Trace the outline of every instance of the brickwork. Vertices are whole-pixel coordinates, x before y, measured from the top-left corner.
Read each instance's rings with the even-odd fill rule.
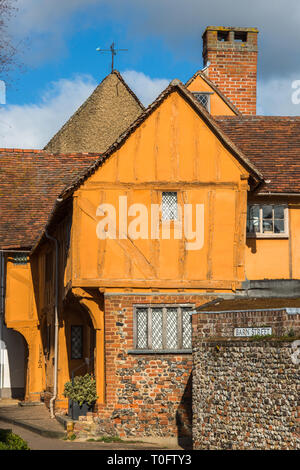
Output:
[[[291,344],[293,340],[300,337],[300,315],[287,315],[285,311],[267,312],[251,312],[206,314],[202,313],[198,317],[193,353],[193,444],[195,449],[300,449],[300,416],[299,389],[300,366],[294,363],[291,358],[292,350]],[[233,338],[233,329],[237,327],[264,326],[272,326],[273,338],[258,339]]]
[[[156,354],[133,354],[128,352],[134,350],[133,335],[133,309],[135,304],[189,304],[198,305],[206,302],[208,298],[184,295],[141,296],[107,295],[105,299],[105,319],[106,401],[105,405],[99,405],[94,420],[97,424],[96,432],[127,437],[134,436],[143,437],[185,437],[191,435],[191,383],[192,355],[187,353],[181,354],[174,353]],[[80,427],[85,425],[81,422]]]
[[[251,115],[256,115],[256,93],[257,71],[257,35],[258,31],[254,28],[243,29],[241,28],[220,28],[208,27],[203,36],[203,59],[205,64],[211,62],[206,72],[208,77],[238,109],[242,114]],[[236,40],[236,35],[239,39],[244,33],[246,41]],[[220,40],[219,35],[221,32],[225,40]]]

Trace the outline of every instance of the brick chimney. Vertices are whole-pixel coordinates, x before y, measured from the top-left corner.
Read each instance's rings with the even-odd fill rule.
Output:
[[[203,55],[204,65],[210,64],[205,72],[209,79],[215,83],[224,94],[237,108],[242,114],[251,115],[256,115],[256,93],[257,71],[257,42],[258,28],[250,28],[219,27],[208,26],[203,35]]]

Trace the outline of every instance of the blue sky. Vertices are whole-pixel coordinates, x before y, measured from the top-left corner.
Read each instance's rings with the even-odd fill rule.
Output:
[[[121,72],[128,83],[147,106],[173,78],[178,78],[184,82],[197,70],[202,68],[202,33],[207,25],[259,27],[258,106],[258,114],[300,114],[300,105],[293,104],[291,98],[293,80],[300,80],[300,65],[298,48],[300,25],[300,1],[291,0],[287,3],[282,0],[246,0],[242,2],[235,0],[210,0],[210,2],[199,0],[109,0],[16,0],[17,13],[8,26],[14,44],[20,44],[18,60],[23,64],[21,72],[18,68],[10,74],[7,90],[7,103],[0,108],[0,146],[39,148],[43,146],[110,71],[110,55],[96,52],[97,47],[108,48],[113,40],[118,48],[126,48],[129,52],[121,52],[116,59],[116,68]]]

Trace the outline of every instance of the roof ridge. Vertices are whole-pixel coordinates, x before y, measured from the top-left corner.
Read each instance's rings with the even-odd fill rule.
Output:
[[[134,93],[126,83],[119,71],[113,70],[111,73],[104,77],[102,81],[97,85],[93,91],[88,97],[66,121],[63,125],[52,137],[47,143],[44,148],[44,149],[51,144],[54,139],[58,136],[67,128],[68,124],[74,120],[91,101],[94,95],[103,85],[106,80],[113,75],[117,76],[118,78],[125,87],[128,92],[132,95],[143,111],[145,108],[143,104],[142,104]]]
[[[282,120],[288,121],[289,120],[293,120],[297,121],[300,120],[300,115],[284,115],[286,116],[280,115],[247,115],[235,116],[223,115],[213,116],[217,120],[221,120],[225,119],[230,120],[252,121],[259,120],[279,120],[277,121]]]
[[[99,159],[91,165],[81,177],[71,185],[64,190],[60,195],[60,197],[66,197],[69,192],[72,192],[84,182],[100,165],[105,160],[121,145],[124,143],[129,136],[164,100],[170,93],[176,89],[180,90],[201,115],[214,129],[222,139],[225,144],[230,147],[237,157],[239,159],[258,177],[258,179],[263,180],[263,176],[259,170],[251,163],[241,151],[222,130],[215,121],[213,117],[209,113],[197,100],[192,93],[185,86],[180,80],[174,79],[169,84],[160,94],[145,110],[127,129],[124,133],[120,135],[116,141],[101,155],[101,160]]]

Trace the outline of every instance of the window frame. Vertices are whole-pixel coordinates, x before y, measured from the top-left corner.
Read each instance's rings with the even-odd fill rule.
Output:
[[[188,304],[162,304],[156,303],[158,304],[137,304],[133,306],[133,345],[134,349],[127,352],[129,353],[138,354],[192,354],[192,336],[191,339],[191,348],[183,348],[183,335],[182,312],[183,309],[189,309],[192,311],[195,307],[195,305],[190,303]],[[151,343],[152,326],[151,322],[152,318],[152,309],[162,309],[164,317],[168,308],[177,309],[177,341],[179,337],[179,344],[177,349],[169,349],[165,348],[161,349],[157,349],[149,348],[149,342]],[[148,325],[147,338],[147,348],[138,348],[137,315],[139,309],[147,309],[148,311],[147,321]],[[166,340],[166,335],[165,330],[162,334],[162,339],[164,344]],[[181,313],[178,315],[180,309]]]
[[[211,113],[211,95],[215,94],[213,92],[203,91],[192,91],[193,94],[198,103],[205,109],[206,109],[207,112]],[[196,96],[197,94],[206,95],[208,96],[208,104],[207,109],[205,106],[201,105],[200,101],[196,98]]]
[[[246,237],[249,238],[289,238],[289,222],[288,203],[270,203],[266,202],[262,203],[251,203],[251,202],[247,204],[247,209],[246,232]],[[272,206],[274,211],[274,206],[280,206],[284,208],[284,232],[277,233],[275,232],[262,232],[263,214],[263,206]],[[260,232],[247,232],[248,214],[248,208],[251,206],[259,206],[259,216]]]

